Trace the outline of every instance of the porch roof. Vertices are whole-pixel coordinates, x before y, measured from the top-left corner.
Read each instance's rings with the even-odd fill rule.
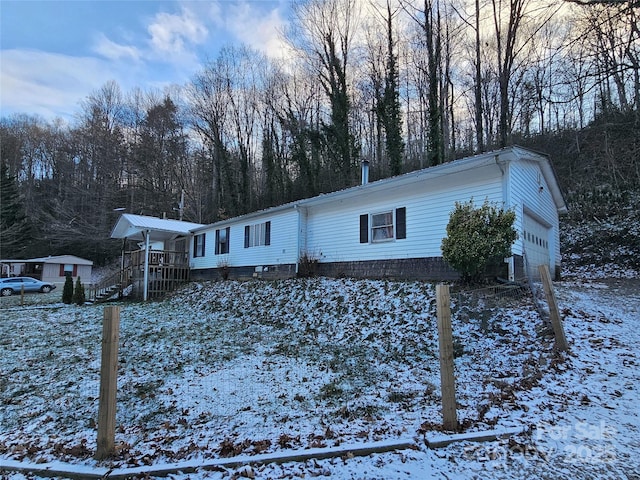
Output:
[[[128,239],[136,241],[143,241],[145,232],[149,232],[150,239],[160,241],[169,240],[184,235],[189,235],[191,230],[204,226],[201,224],[169,219],[164,219],[148,216],[129,214],[122,214],[115,225],[111,234],[111,238]]]

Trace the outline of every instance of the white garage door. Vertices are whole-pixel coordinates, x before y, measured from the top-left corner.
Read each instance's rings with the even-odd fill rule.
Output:
[[[524,216],[524,230],[523,234],[525,250],[526,261],[530,275],[534,277],[539,277],[538,272],[538,266],[542,264],[550,265],[549,237],[550,229],[530,216],[526,214]]]

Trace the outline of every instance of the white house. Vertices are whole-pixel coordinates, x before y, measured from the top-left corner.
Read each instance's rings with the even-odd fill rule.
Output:
[[[558,276],[560,271],[559,216],[567,211],[552,165],[546,156],[520,147],[509,147],[371,183],[364,182],[359,186],[302,200],[191,229],[192,238],[189,259],[192,280],[218,278],[222,275],[234,277],[265,277],[270,278],[294,276],[312,260],[319,274],[331,276],[410,278],[430,280],[451,279],[457,276],[442,258],[441,241],[446,235],[446,226],[456,202],[474,201],[479,206],[486,200],[515,210],[518,238],[512,249],[513,256],[505,261],[505,274],[515,280],[536,270],[539,264],[548,264],[553,276]]]

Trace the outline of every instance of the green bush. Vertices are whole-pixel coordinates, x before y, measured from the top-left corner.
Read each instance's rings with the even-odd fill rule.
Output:
[[[461,274],[463,282],[472,283],[480,280],[488,264],[493,260],[511,256],[511,247],[517,238],[517,233],[513,227],[515,220],[515,213],[512,209],[506,210],[490,203],[486,199],[481,207],[475,209],[473,200],[464,203],[456,202],[454,211],[450,214],[450,219],[446,229],[448,235],[442,241],[441,247],[444,259],[457,271]]]
[[[65,283],[64,284],[62,294],[62,302],[65,304],[71,304],[73,301],[73,289],[74,291],[73,281],[71,275],[66,275]]]
[[[84,305],[86,299],[84,287],[81,282],[80,277],[77,277],[75,288],[73,294],[73,303],[80,305]]]

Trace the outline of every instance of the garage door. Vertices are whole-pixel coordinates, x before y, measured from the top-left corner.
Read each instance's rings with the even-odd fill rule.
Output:
[[[538,266],[542,264],[550,265],[549,236],[550,228],[539,222],[531,216],[524,214],[524,230],[523,234],[527,267],[531,277],[539,277],[538,270]]]

